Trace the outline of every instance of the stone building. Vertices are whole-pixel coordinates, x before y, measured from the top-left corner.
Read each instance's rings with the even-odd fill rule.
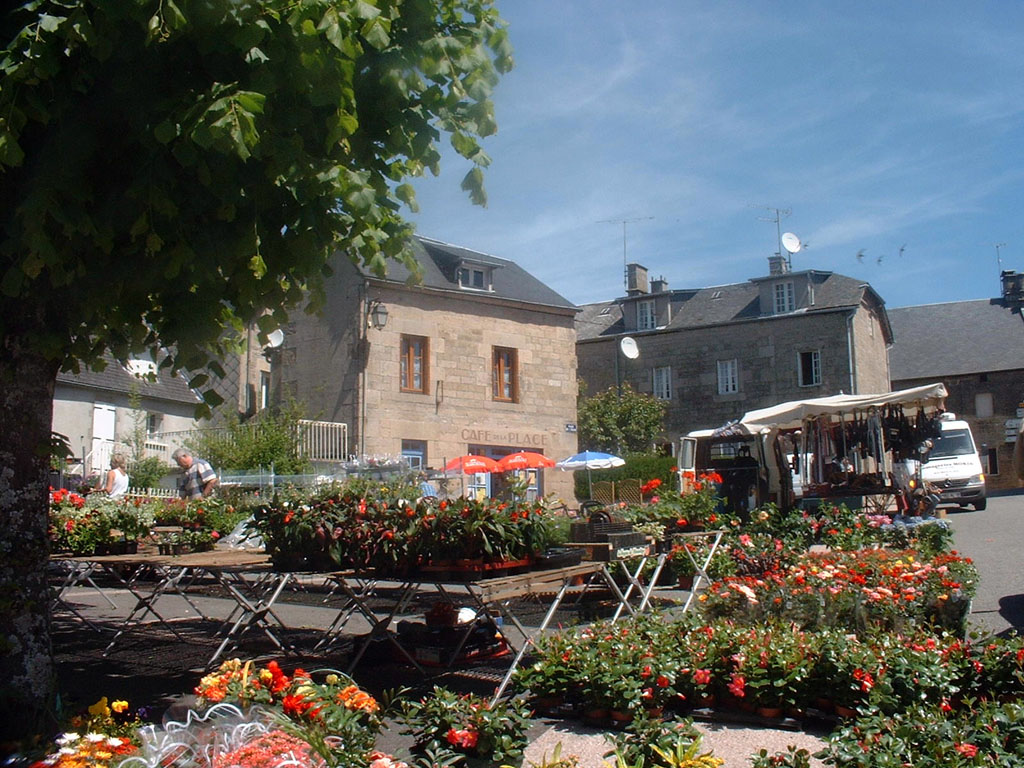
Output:
[[[405,267],[389,261],[386,278],[379,279],[339,254],[326,287],[326,303],[320,316],[295,312],[286,327],[274,375],[280,386],[275,396],[296,398],[310,418],[349,424],[350,450],[357,457],[404,456],[412,465],[438,470],[450,459],[470,453],[496,457],[520,450],[535,451],[558,460],[576,452],[576,368],[574,318],[576,307],[511,261],[417,236],[410,244],[424,272],[421,284],[410,285]],[[531,493],[572,498],[572,474],[550,469],[541,473]],[[476,475],[458,480],[471,492],[499,493],[507,477]]]
[[[666,400],[665,441],[675,446],[678,437],[694,429],[717,427],[747,411],[786,401],[844,393],[851,394],[890,391],[887,349],[893,338],[883,301],[867,283],[827,271],[811,270],[791,272],[785,259],[776,256],[769,259],[769,275],[742,283],[695,289],[670,289],[665,278],[649,281],[646,268],[634,263],[627,266],[627,296],[582,307],[577,319],[579,374],[590,394],[626,382],[636,390]],[[623,355],[621,343],[624,336],[635,340],[635,352],[628,341]]]
[[[888,311],[897,338],[889,354],[893,389],[938,381],[944,382],[948,393],[945,407],[970,423],[990,490],[1016,488],[1018,484],[1012,474],[1012,456],[1020,420],[1024,413],[1024,326],[1019,308],[1024,297],[1024,275],[1004,273],[1002,296],[998,299],[974,300],[895,308]]]

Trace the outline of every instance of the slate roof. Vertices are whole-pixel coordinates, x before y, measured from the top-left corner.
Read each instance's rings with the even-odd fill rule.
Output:
[[[1024,323],[1020,314],[1015,314],[999,299],[985,299],[894,308],[887,310],[896,336],[890,351],[890,375],[892,380],[927,378],[1006,370],[1024,369]]]
[[[199,402],[199,398],[187,385],[184,379],[179,376],[171,376],[165,372],[158,373],[156,381],[151,382],[144,378],[137,377],[126,369],[111,356],[105,355],[106,367],[103,371],[95,371],[84,369],[78,374],[62,372],[57,375],[57,383],[95,390],[127,394],[132,392],[133,382],[137,384],[140,397],[173,402],[192,404]]]
[[[458,246],[420,236],[414,236],[411,243],[413,253],[423,268],[423,288],[456,292],[463,296],[471,295],[503,299],[532,304],[576,310],[576,306],[512,261]],[[459,286],[456,272],[459,264],[464,261],[492,268],[492,292],[466,290]],[[389,282],[404,282],[409,276],[408,270],[398,262],[388,259],[386,278]],[[365,271],[367,278],[374,279],[373,274]]]
[[[671,290],[671,320],[665,329],[682,329],[712,326],[754,320],[766,320],[777,316],[761,311],[759,282],[779,279],[774,276],[750,280],[746,282],[698,289]],[[808,270],[789,273],[790,278],[805,279],[810,276],[814,286],[814,306],[799,309],[784,316],[846,310],[860,305],[867,292],[883,307],[884,303],[870,286],[859,280],[825,271]],[[582,306],[577,319],[577,337],[581,341],[625,332],[622,317],[622,303],[629,299],[619,298],[611,301]],[[646,299],[658,294],[646,294]]]

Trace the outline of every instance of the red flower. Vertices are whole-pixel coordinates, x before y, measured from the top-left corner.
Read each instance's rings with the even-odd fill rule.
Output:
[[[694,682],[699,685],[706,685],[711,682],[711,672],[707,669],[698,669],[693,672]]]
[[[671,682],[665,675],[659,675],[656,680],[656,684],[658,687],[665,688],[670,686]]]
[[[644,667],[641,673],[641,678],[647,678],[652,674],[652,670],[649,665]]]
[[[466,749],[473,749],[477,745],[478,739],[478,733],[471,728],[458,730],[453,727],[451,727],[446,735],[447,741],[454,746]]]
[[[284,524],[290,523],[294,516],[294,510],[289,509],[285,515],[283,520]]]
[[[738,698],[743,698],[745,695],[745,678],[741,675],[737,673],[734,673],[727,687],[731,694]]]
[[[973,757],[977,755],[978,751],[977,746],[969,743],[958,743],[953,746],[957,752],[967,757]]]

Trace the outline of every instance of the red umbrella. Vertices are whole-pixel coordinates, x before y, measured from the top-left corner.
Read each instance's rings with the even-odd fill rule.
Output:
[[[474,455],[465,455],[453,459],[446,463],[444,467],[445,472],[459,471],[467,474],[488,473],[498,471],[498,465],[496,461],[487,457]]]
[[[497,463],[498,471],[504,472],[515,470],[555,467],[555,461],[539,453],[524,451],[509,454],[499,459]]]

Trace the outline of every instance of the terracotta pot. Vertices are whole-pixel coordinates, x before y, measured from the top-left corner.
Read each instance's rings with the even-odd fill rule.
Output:
[[[857,714],[857,710],[840,704],[834,704],[834,710],[837,717],[846,719],[855,718]]]
[[[761,706],[757,708],[757,714],[761,717],[768,719],[781,719],[783,712],[782,706]]]
[[[678,575],[678,585],[680,589],[689,590],[693,588],[694,577],[693,573],[688,575]]]
[[[716,703],[716,698],[714,694],[706,694],[708,693],[699,695],[697,702],[697,706],[703,708],[713,708]]]
[[[613,726],[620,728],[624,727],[633,721],[634,717],[632,713],[627,711],[611,710],[610,715]]]
[[[814,701],[814,706],[821,711],[828,713],[834,711],[834,702],[828,698],[822,697],[817,697]]]
[[[655,707],[646,707],[645,711],[649,717],[654,718],[659,718],[663,717],[664,713],[664,707],[657,706]]]
[[[564,696],[556,695],[539,696],[534,699],[533,704],[535,711],[539,714],[550,716],[556,714],[558,709],[564,704]]]
[[[610,711],[605,708],[592,708],[583,710],[583,720],[585,724],[597,727],[603,727],[607,726],[610,720]]]

